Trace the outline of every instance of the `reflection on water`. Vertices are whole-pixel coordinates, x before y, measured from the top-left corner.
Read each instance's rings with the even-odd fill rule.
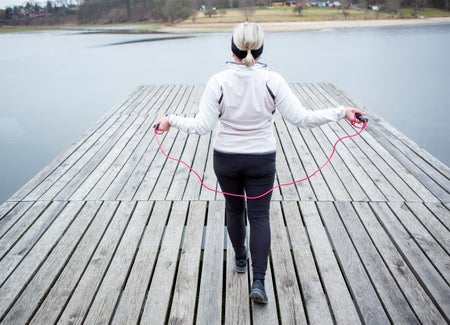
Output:
[[[84,34],[57,31],[34,33],[0,34],[0,153],[0,202],[4,201],[79,137],[93,123],[120,102],[140,84],[192,84],[205,83],[210,76],[224,68],[224,62],[230,59],[230,34],[210,34],[190,36],[170,35],[162,37],[158,34],[152,35]],[[449,116],[450,99],[447,95],[450,49],[450,25],[441,25],[316,31],[287,33],[267,33],[263,61],[291,82],[331,81],[374,112],[388,121],[445,163],[450,166],[449,132],[446,122]]]

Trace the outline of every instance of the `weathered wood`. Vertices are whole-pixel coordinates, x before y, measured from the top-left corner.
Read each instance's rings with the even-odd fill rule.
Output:
[[[70,224],[83,203],[79,202],[68,204],[65,202],[54,202],[46,212],[49,217],[43,225],[46,228],[44,233],[39,233],[40,238],[26,238],[26,240],[21,242],[22,246],[19,251],[13,251],[7,256],[14,260],[14,273],[10,264],[6,263],[10,268],[5,269],[3,263],[0,268],[2,277],[0,293],[2,303],[0,305],[0,315],[2,315],[10,309],[13,303],[17,298],[25,287],[40,265],[51,251],[54,246]],[[46,222],[56,220],[50,225]],[[10,260],[8,259],[2,259],[2,262]]]
[[[202,237],[206,212],[206,202],[195,201],[190,203],[187,223],[185,229],[183,243],[180,254],[180,258],[175,287],[174,288],[173,299],[170,308],[170,315],[168,321],[169,324],[190,324],[194,323],[196,302],[197,288],[199,276],[199,266],[201,262],[200,258],[201,256]]]
[[[287,234],[283,219],[280,203],[274,203],[271,207],[270,215],[271,227],[272,231],[271,254],[273,266],[273,276],[280,308],[281,322],[288,324],[298,324],[306,323],[306,318],[296,274],[288,241]]]
[[[200,324],[219,324],[222,319],[222,298],[223,270],[224,260],[223,256],[224,248],[224,206],[223,202],[213,201],[209,203],[205,239],[205,244],[201,269],[197,321]]]
[[[395,282],[371,243],[370,239],[352,207],[350,202],[336,202],[336,208],[329,202],[318,202],[321,214],[328,217],[323,218],[329,232],[338,257],[346,276],[348,283],[352,290],[361,315],[365,322],[378,324],[387,323],[391,320],[395,323],[416,323],[417,319]]]
[[[111,220],[118,206],[118,202],[104,202],[94,217],[94,219],[67,263],[48,293],[33,317],[30,324],[46,324],[55,323],[59,318],[64,309],[67,302],[75,289],[80,278],[89,262],[89,261]],[[95,206],[95,201],[90,205]]]
[[[292,186],[275,189],[272,196],[271,216],[272,242],[265,282],[269,305],[251,303],[249,296],[252,279],[251,256],[247,273],[239,274],[234,271],[234,253],[226,233],[224,214],[224,196],[201,187],[200,181],[182,164],[165,158],[158,150],[153,132],[153,123],[164,114],[195,116],[205,85],[161,85],[139,87],[110,113],[106,114],[75,143],[46,167],[0,207],[0,324],[103,323],[128,324],[144,323],[255,324],[300,323],[325,324],[390,323],[429,323],[444,324],[450,321],[450,169],[369,111],[369,127],[358,137],[339,143],[331,163],[311,179]],[[291,125],[276,112],[274,127],[278,150],[275,185],[300,179],[313,172],[327,160],[336,139],[357,132],[346,120],[303,131]],[[159,137],[164,151],[193,165],[208,186],[220,190],[213,169],[213,133],[199,136],[172,129]],[[363,106],[329,83],[291,84],[294,92],[307,109],[315,110],[336,105]]]
[[[409,265],[414,265],[414,272],[423,284],[426,290],[430,292],[436,301],[439,308],[445,314],[447,319],[450,319],[450,290],[449,286],[421,250],[408,232],[404,228],[393,213],[385,203],[380,203],[376,204],[371,204],[384,228],[387,229],[387,234],[395,239],[395,244],[397,248],[405,258],[405,262]]]
[[[83,234],[90,223],[92,216],[98,208],[99,204],[95,202],[87,202],[61,239],[46,259],[44,263],[35,274],[32,279],[3,320],[5,323],[18,323],[22,324],[27,323],[28,319],[33,315],[34,311],[38,308],[48,289],[64,267],[68,258],[78,243],[79,239]],[[75,202],[77,208],[83,204],[83,202]],[[75,208],[73,212],[78,212]]]
[[[234,271],[235,265],[235,257],[231,242],[227,235],[227,254],[226,258],[227,262],[226,266],[225,309],[224,324],[251,324],[251,320],[249,296],[250,289],[248,273],[238,273]],[[249,273],[252,266],[248,265]]]
[[[23,235],[29,236],[35,231],[40,231],[36,226],[30,232],[30,229],[36,220],[48,205],[48,202],[37,202],[33,204],[33,202],[21,202],[16,205],[16,207],[7,214],[1,221],[2,236],[0,239],[0,257],[2,257],[15,245],[17,241],[21,239]],[[19,250],[23,255],[24,251],[23,245]],[[4,264],[2,259],[0,265]],[[44,218],[43,218],[38,222],[42,222]],[[14,225],[10,225],[15,221]]]
[[[108,227],[90,260],[90,261],[65,307],[59,319],[60,322],[78,324],[82,323],[91,307],[91,305],[107,271],[118,245],[133,211],[136,202],[122,202],[116,211],[114,217]]]
[[[306,316],[309,322],[313,324],[332,324],[333,322],[327,300],[313,254],[312,249],[300,212],[297,202],[293,201],[282,202],[283,211],[285,216],[287,229],[289,233],[289,237],[292,248],[292,252],[300,283],[302,295],[304,301],[306,312]]]
[[[170,209],[170,202],[158,202],[152,207],[152,202],[140,202],[151,215],[139,245],[137,253],[127,280],[125,284],[112,321],[115,324],[126,324],[137,323],[141,316],[141,311],[150,283],[150,281],[158,256],[159,245],[163,236],[165,227]]]
[[[363,223],[365,228],[369,234],[372,241],[376,247],[396,281],[414,312],[421,322],[426,323],[443,323],[444,320],[439,311],[430,298],[422,285],[418,281],[410,267],[408,266],[393,242],[377,219],[377,217],[371,210],[371,206],[356,203],[355,207],[359,217]]]
[[[169,303],[171,296],[173,283],[181,245],[181,238],[185,223],[188,202],[184,201],[180,201],[174,203],[170,212],[170,218],[165,230],[163,239],[161,243],[160,250],[150,286],[142,317],[142,322],[146,324],[153,322],[160,324],[164,324],[169,308]]]
[[[333,253],[333,250],[329,241],[314,202],[302,202],[300,206],[312,245],[312,248],[315,254],[318,268],[324,284],[332,310],[334,318],[337,323],[350,324],[360,323],[358,313],[354,304],[343,275],[340,271],[338,264]],[[330,216],[323,216],[324,219]]]

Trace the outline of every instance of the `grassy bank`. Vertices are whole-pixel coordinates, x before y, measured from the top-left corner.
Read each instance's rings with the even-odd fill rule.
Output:
[[[231,26],[247,19],[259,23],[275,24],[276,23],[319,23],[365,21],[405,21],[413,19],[419,23],[418,16],[422,19],[441,17],[450,17],[450,11],[435,9],[426,9],[417,11],[414,18],[412,8],[404,8],[400,10],[398,14],[394,16],[389,13],[381,11],[361,10],[351,9],[346,11],[345,16],[343,10],[334,8],[328,8],[309,7],[303,10],[301,14],[295,13],[292,7],[268,8],[258,8],[250,15],[246,17],[243,11],[239,9],[228,9],[218,10],[216,15],[209,17],[205,16],[202,12],[197,12],[197,15],[172,25],[165,25],[161,23],[134,23],[99,25],[28,26],[0,27],[0,32],[17,32],[36,31],[61,29],[68,30],[77,30],[93,32],[130,33],[181,32],[212,32],[229,31]]]
[[[346,20],[383,19],[414,18],[412,8],[401,9],[397,15],[393,15],[387,12],[382,11],[360,10],[353,9],[347,10],[345,16],[342,9],[338,9],[329,7],[322,8],[314,7],[308,7],[304,9],[300,15],[294,12],[292,7],[284,7],[272,8],[269,7],[265,8],[259,8],[255,10],[253,14],[249,16],[249,20],[257,22],[290,22],[313,21]],[[224,23],[235,23],[243,21],[246,17],[241,9],[226,9],[219,10],[215,16],[209,17],[199,12],[195,18],[189,18],[182,22],[184,24],[200,24],[205,23],[209,24]],[[440,17],[450,17],[450,11],[435,9],[424,9],[416,12],[416,16],[421,16],[425,18]]]

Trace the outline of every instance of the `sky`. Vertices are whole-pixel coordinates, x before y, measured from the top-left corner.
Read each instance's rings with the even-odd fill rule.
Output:
[[[0,9],[4,9],[7,7],[12,7],[22,5],[26,5],[27,1],[33,4],[38,3],[41,7],[46,5],[48,0],[0,0]],[[50,0],[53,4],[55,3],[58,5],[67,4],[71,4],[71,3],[75,4],[80,3],[80,1],[74,0]]]
[[[36,3],[42,4],[43,2],[45,5],[46,1],[42,1],[30,0],[31,1],[23,0],[0,0],[0,9],[4,9],[7,7],[12,7],[21,5],[25,5],[27,2]]]

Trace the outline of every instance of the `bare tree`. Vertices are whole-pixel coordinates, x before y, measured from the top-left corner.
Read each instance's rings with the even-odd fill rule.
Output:
[[[398,12],[399,7],[400,9],[401,0],[386,0],[386,6],[391,15],[392,16],[396,15]]]
[[[241,10],[242,11],[246,21],[249,21],[253,16],[255,12],[255,5],[253,0],[239,0],[239,6]]]

